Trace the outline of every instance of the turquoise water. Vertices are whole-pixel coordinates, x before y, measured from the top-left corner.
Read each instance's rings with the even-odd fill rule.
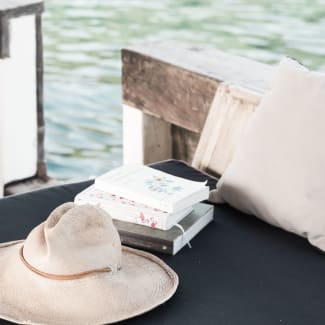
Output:
[[[75,0],[47,0],[44,18],[45,76],[46,151],[50,175],[59,178],[83,178],[99,174],[122,163],[121,70],[120,49],[130,44],[141,43],[168,39],[185,41],[209,47],[216,48],[269,63],[275,63],[284,55],[290,55],[312,68],[325,70],[325,1],[297,1],[243,0],[232,1],[220,0],[211,1],[207,0]]]

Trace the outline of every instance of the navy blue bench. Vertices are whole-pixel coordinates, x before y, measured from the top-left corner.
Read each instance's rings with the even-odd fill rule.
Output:
[[[304,239],[271,226],[253,217],[237,211],[226,205],[215,206],[215,220],[192,241],[192,249],[186,247],[175,256],[158,255],[179,273],[180,286],[176,294],[169,302],[146,314],[124,322],[128,324],[186,325],[196,324],[236,325],[272,325],[276,324],[301,325],[325,325],[325,256],[310,245]],[[29,231],[47,217],[51,210],[63,202],[72,201],[75,195],[89,185],[91,181],[61,186],[10,197],[0,200],[0,242],[25,238]],[[180,176],[196,180],[206,180],[207,176],[181,162],[173,160],[152,165],[152,167]],[[209,184],[211,188],[215,187],[216,180],[209,178]],[[0,320],[0,324],[10,324],[7,322]]]

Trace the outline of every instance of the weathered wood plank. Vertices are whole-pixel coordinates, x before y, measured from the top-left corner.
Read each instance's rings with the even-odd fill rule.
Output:
[[[139,109],[146,113],[162,119],[171,123],[199,133],[203,125],[211,102],[218,85],[218,81],[197,74],[183,69],[134,52],[123,51],[122,55],[123,61],[123,71],[122,75],[123,83],[123,102],[129,105]]]
[[[8,18],[4,16],[2,18],[0,15],[0,59],[6,58],[9,57],[10,53],[10,47],[9,40],[10,36],[9,23]]]
[[[123,66],[123,101],[127,104],[186,129],[197,132],[202,130],[208,111],[219,83],[223,81],[262,93],[267,89],[272,70],[271,66],[258,62],[229,54],[216,50],[203,49],[178,43],[162,42],[139,46],[133,46],[123,50],[122,54]]]
[[[200,134],[195,132],[190,131],[174,125],[172,127],[173,155],[173,158],[185,161],[191,163],[194,156],[195,152],[200,136]]]
[[[47,171],[47,166],[45,160],[45,150],[44,146],[45,134],[45,129],[44,106],[43,81],[44,77],[43,72],[43,45],[42,22],[42,18],[40,13],[35,16],[36,36],[36,67],[37,97],[37,149],[38,153],[37,170],[37,177],[44,180],[48,180]]]
[[[24,15],[35,14],[40,14],[44,9],[44,5],[43,0],[1,0],[0,3],[0,16],[6,16],[12,18],[12,17],[16,17]]]
[[[194,73],[220,81],[226,81],[229,83],[259,92],[263,92],[269,88],[270,77],[273,70],[272,66],[253,60],[225,52],[215,49],[196,46],[189,44],[176,41],[162,41],[130,46],[124,49],[133,53],[137,53],[142,55],[174,66]]]
[[[172,158],[172,141],[171,124],[150,115],[144,114],[143,119],[143,148],[144,152],[143,155],[143,163],[146,164],[152,163]]]
[[[247,124],[254,112],[261,98],[261,95],[238,87],[225,84],[220,84],[217,91],[212,104],[204,127],[196,150],[192,164],[194,167],[208,171],[221,176],[232,159],[234,152]]]

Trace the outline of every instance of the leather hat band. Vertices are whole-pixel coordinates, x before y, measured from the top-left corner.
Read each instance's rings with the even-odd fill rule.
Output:
[[[37,274],[45,278],[47,278],[53,280],[74,280],[79,279],[98,273],[104,273],[113,271],[109,267],[87,271],[80,273],[68,275],[64,275],[50,274],[39,270],[28,263],[24,257],[23,250],[24,246],[22,246],[20,250],[20,258],[23,263],[28,269]]]

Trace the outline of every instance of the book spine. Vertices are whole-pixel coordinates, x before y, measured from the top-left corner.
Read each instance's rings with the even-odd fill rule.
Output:
[[[147,212],[140,209],[137,210],[133,207],[129,207],[130,211],[126,205],[125,206],[124,211],[120,206],[117,210],[113,208],[103,200],[89,200],[78,197],[76,197],[75,202],[80,205],[83,204],[91,204],[101,208],[107,212],[113,218],[121,221],[133,223],[148,227],[157,229],[166,230],[168,225],[167,222],[168,215],[164,214],[158,214],[157,212],[152,214]]]
[[[172,242],[163,241],[142,236],[123,231],[118,229],[122,244],[128,246],[135,247],[141,249],[172,255],[174,254],[174,243]]]

